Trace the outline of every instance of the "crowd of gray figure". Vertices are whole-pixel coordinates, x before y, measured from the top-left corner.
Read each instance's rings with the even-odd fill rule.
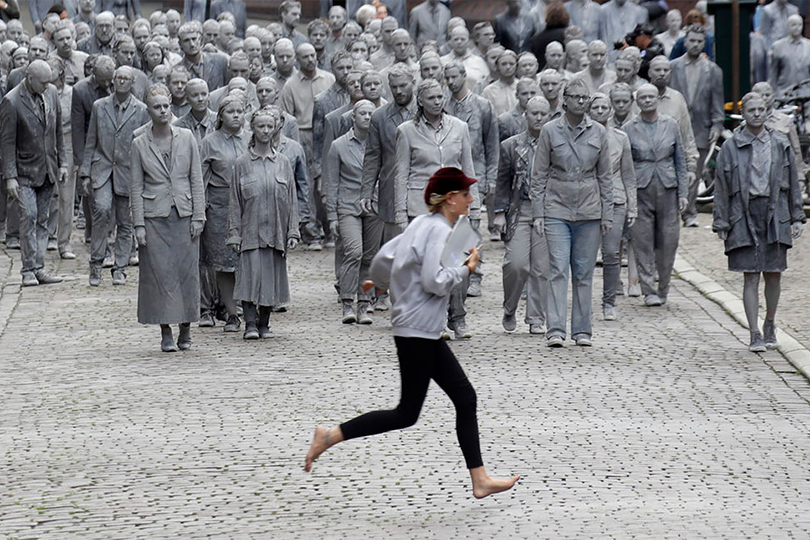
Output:
[[[810,40],[803,37],[807,5],[763,1],[741,31],[750,31],[751,91],[740,99],[741,120],[730,126],[724,100],[724,73],[715,61],[714,21],[701,1],[685,14],[662,1],[507,0],[494,20],[468,23],[449,2],[427,0],[409,9],[405,0],[317,4],[320,17],[303,22],[300,2],[283,0],[273,23],[249,24],[244,0],[185,0],[183,9],[141,13],[140,0],[27,0],[33,31],[21,24],[19,0],[5,0],[0,8],[0,232],[7,249],[20,249],[23,287],[61,282],[45,268],[46,250],[75,260],[74,242],[87,243],[89,286],[126,284],[131,267],[138,266],[137,321],[161,326],[160,349],[169,352],[191,348],[191,324],[242,333],[245,340],[271,338],[271,318],[295,305],[287,273],[293,250],[334,250],[335,320],[347,324],[371,324],[398,302],[379,281],[369,288],[372,265],[382,248],[440,209],[426,190],[438,170],[452,169],[470,180],[467,217],[486,243],[503,242],[503,261],[485,251],[446,293],[448,303],[437,339],[470,339],[466,299],[482,294],[482,277],[490,265],[503,264],[503,296],[503,329],[517,332],[518,307],[525,298],[524,328],[550,347],[592,346],[592,282],[597,264],[603,265],[602,318],[620,320],[619,296],[632,297],[652,310],[667,303],[681,227],[698,227],[698,193],[708,176],[713,186],[713,230],[723,241],[730,271],[744,273],[744,302],[750,325],[752,352],[777,347],[775,317],[788,250],[803,229],[807,166],[798,133],[804,120],[779,108],[787,94],[810,77]],[[763,277],[766,314],[759,330],[759,278]]]

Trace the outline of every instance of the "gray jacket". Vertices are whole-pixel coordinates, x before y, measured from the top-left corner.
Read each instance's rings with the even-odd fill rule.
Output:
[[[525,113],[519,106],[498,116],[499,130],[499,139],[501,143],[527,129],[526,122]]]
[[[277,151],[286,157],[290,163],[295,180],[299,212],[299,223],[305,223],[310,220],[309,202],[309,179],[306,161],[306,157],[302,145],[296,140],[288,137],[282,133],[277,146]]]
[[[391,322],[394,336],[439,339],[446,323],[450,292],[470,274],[467,266],[446,268],[441,265],[441,256],[452,229],[451,225],[443,215],[434,213],[416,217],[409,225],[404,232],[383,245],[373,260],[370,269],[370,277],[378,288],[390,290],[392,302]]]
[[[221,53],[216,53],[202,52],[201,61],[197,64],[192,64],[184,55],[179,64],[188,70],[192,77],[199,77],[207,82],[210,93],[221,87],[226,85],[229,80],[228,63],[228,56]]]
[[[149,121],[146,105],[130,94],[127,108],[120,120],[116,121],[115,105],[117,100],[114,94],[96,101],[93,106],[80,173],[80,178],[91,177],[93,190],[100,188],[112,177],[115,195],[128,197],[130,190],[130,154],[134,131]]]
[[[458,119],[446,114],[442,114],[441,127],[437,132],[422,117],[407,121],[397,128],[396,147],[396,169],[394,191],[396,223],[403,223],[414,217],[428,212],[424,199],[424,193],[429,179],[435,172],[444,167],[457,167],[470,177],[475,177],[469,132],[465,123]],[[471,206],[471,219],[476,219],[480,213],[480,199],[476,184],[472,184],[470,191],[475,199]]]
[[[531,198],[534,218],[555,218],[569,221],[600,220],[604,223],[613,223],[613,198],[609,147],[605,128],[586,116],[578,126],[571,128],[565,115],[546,124],[540,135],[532,169]]]
[[[688,54],[671,61],[672,75],[669,86],[680,92],[686,101],[690,114],[694,137],[697,148],[702,149],[708,148],[711,128],[722,130],[724,121],[723,74],[722,70],[717,64],[706,59],[699,60],[700,73],[694,94],[690,96],[686,75],[686,65],[688,61]]]
[[[395,209],[394,190],[396,167],[396,141],[397,129],[403,120],[400,114],[400,107],[392,100],[387,104],[375,110],[372,114],[363,168],[363,198],[371,199],[378,191],[379,206],[378,212],[381,219],[387,223],[396,223]],[[411,103],[406,108],[405,116],[409,119],[415,114],[417,100],[413,99]]]
[[[437,42],[439,46],[443,45],[446,41],[447,35],[447,26],[451,17],[451,13],[450,9],[440,2],[437,2],[435,7],[436,11],[435,17],[431,12],[432,5],[426,0],[413,8],[410,13],[409,24],[409,33],[414,43],[418,46],[423,42],[429,40],[433,40]]]
[[[517,227],[519,217],[520,203],[531,191],[531,173],[538,141],[526,130],[502,142],[500,147],[499,170],[496,186],[495,212],[506,212],[507,229],[502,235],[502,239],[507,242],[511,240]]]
[[[734,137],[722,146],[717,161],[713,213],[713,232],[725,231],[728,235],[724,245],[726,254],[737,248],[754,245],[755,240],[754,227],[749,211],[749,174],[753,146],[742,136],[742,130],[748,129],[741,125],[735,131]],[[802,204],[802,194],[799,187],[797,170],[792,150],[788,141],[782,134],[766,127],[770,134],[772,155],[770,173],[770,189],[767,218],[767,242],[792,246],[791,224],[795,222],[806,222]]]
[[[58,92],[53,85],[48,85],[41,97],[32,93],[29,89],[27,83],[23,82],[9,92],[0,103],[0,163],[2,163],[2,176],[4,180],[15,178],[21,186],[39,187],[43,185],[47,178],[54,183],[59,181],[60,168],[67,166],[62,128],[61,109]],[[44,100],[44,115],[42,109],[36,100]]]
[[[494,189],[498,173],[499,143],[499,135],[498,118],[495,114],[492,104],[484,98],[469,92],[466,98],[460,102],[451,96],[447,102],[446,109],[448,113],[466,123],[469,131],[475,176],[478,180],[478,191],[485,194]]]
[[[684,148],[677,123],[673,118],[659,113],[654,139],[650,140],[650,132],[639,114],[625,125],[623,130],[629,138],[636,175],[638,189],[645,189],[654,178],[658,178],[667,189],[678,188],[678,198],[687,198],[689,188],[684,152]]]
[[[317,95],[314,100],[312,121],[313,155],[312,161],[313,169],[310,173],[313,178],[321,177],[322,172],[321,170],[322,162],[330,148],[324,146],[324,142],[325,118],[328,114],[350,102],[350,97],[347,91],[336,83],[335,83],[326,90]]]
[[[353,128],[349,132],[336,139],[329,149],[323,179],[327,217],[330,222],[337,220],[340,215],[361,216],[363,212],[360,202],[361,196],[363,162],[365,151],[366,141],[361,141],[355,137]]]
[[[164,218],[169,216],[173,205],[181,218],[190,216],[193,221],[205,222],[205,198],[199,149],[192,133],[187,129],[172,127],[172,147],[171,164],[166,163],[154,144],[150,122],[141,129],[142,133],[135,138],[132,144],[131,165],[130,200],[134,227],[143,226],[145,218]]]
[[[627,210],[626,214],[628,218],[634,218],[638,216],[637,201],[637,185],[631,147],[628,136],[622,130],[612,127],[606,127],[606,132],[610,149],[611,175],[613,183],[614,204],[626,204]]]
[[[74,164],[81,164],[83,160],[86,135],[89,125],[93,107],[95,101],[109,95],[109,90],[98,86],[93,76],[89,76],[81,80],[74,85],[73,90],[71,113],[71,135],[73,144],[74,160]]]

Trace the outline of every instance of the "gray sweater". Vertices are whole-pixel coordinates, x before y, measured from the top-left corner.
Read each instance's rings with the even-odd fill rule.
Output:
[[[427,214],[416,217],[403,233],[383,246],[373,260],[370,270],[371,278],[379,289],[389,289],[393,303],[391,320],[394,336],[415,337],[427,339],[439,339],[446,323],[448,303],[451,290],[469,275],[468,267],[444,268],[440,262],[447,239],[452,229],[451,225],[442,214]]]

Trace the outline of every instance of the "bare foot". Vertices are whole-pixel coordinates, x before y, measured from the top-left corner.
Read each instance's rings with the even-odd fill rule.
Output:
[[[487,476],[484,480],[474,483],[473,492],[475,498],[481,499],[490,495],[511,489],[520,478],[521,476],[517,475],[507,479],[496,479]]]
[[[312,465],[323,452],[328,449],[329,446],[327,442],[327,428],[321,426],[317,426],[315,431],[311,445],[306,457],[305,467],[304,468],[305,472],[310,472]]]

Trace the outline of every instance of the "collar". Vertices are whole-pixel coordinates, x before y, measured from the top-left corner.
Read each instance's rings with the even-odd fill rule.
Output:
[[[738,147],[751,145],[757,140],[766,144],[770,139],[769,129],[764,126],[758,135],[754,135],[751,131],[744,127],[743,126],[735,136]]]
[[[359,144],[363,145],[367,141],[364,141],[360,140],[355,134],[355,130],[353,126],[348,133],[348,137],[350,140],[354,140],[358,142]]]
[[[302,70],[299,69],[296,74],[301,81],[305,80],[314,81],[319,78],[323,77],[323,70],[316,67],[315,74],[311,77],[307,77]]]
[[[132,99],[132,96],[130,92],[127,97],[123,103],[119,102],[113,93],[113,103],[114,107],[119,107],[123,110],[126,110],[130,104]]]
[[[222,136],[227,140],[229,140],[235,138],[242,139],[245,130],[241,129],[235,133],[231,133],[224,129],[221,129]]]
[[[685,60],[685,65],[690,66],[699,64],[703,58],[700,54],[696,59],[692,60],[691,61],[687,53],[685,56],[684,54]]]
[[[248,149],[248,153],[252,161],[263,159],[267,159],[273,162],[275,162],[278,154],[277,149],[274,148],[270,155],[265,157],[266,156],[261,156],[256,153],[253,144]]]
[[[583,116],[583,120],[576,126],[572,126],[569,121],[567,116],[564,114],[560,117],[561,119],[560,126],[565,128],[571,131],[576,131],[578,134],[582,132],[591,127],[593,122],[587,114]]]
[[[444,128],[445,122],[446,113],[441,113],[439,122],[438,127],[434,127],[431,123],[429,123],[423,113],[415,120],[421,123],[437,132],[442,130]]]

